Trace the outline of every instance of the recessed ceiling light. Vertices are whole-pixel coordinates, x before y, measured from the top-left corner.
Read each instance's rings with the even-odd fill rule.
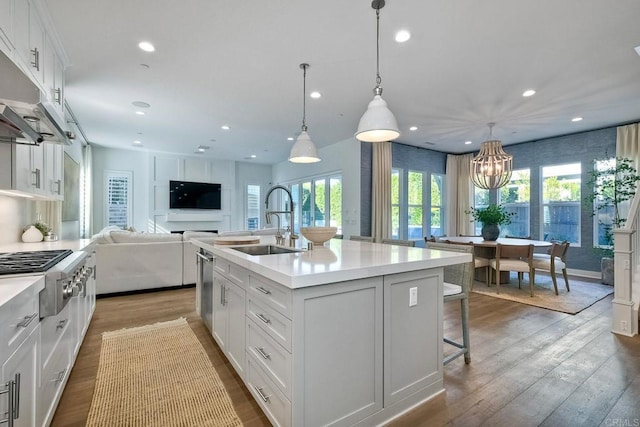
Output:
[[[131,103],[133,105],[140,108],[149,108],[150,106],[150,104],[142,101],[135,101]]]
[[[210,146],[203,145],[199,145],[198,148],[198,150],[204,151],[210,149]]]
[[[640,55],[640,46],[638,46],[634,48],[637,54]]]
[[[532,89],[527,89],[529,90],[524,91],[522,95],[524,97],[528,97],[533,96],[536,92],[536,91]]]
[[[570,120],[573,122],[578,122],[583,120],[583,118],[581,117],[575,117]]]
[[[469,145],[472,144],[472,141],[465,141],[465,145]]]
[[[416,126],[412,126],[408,129],[411,131],[416,131],[418,128]]]
[[[141,50],[148,52],[153,52],[155,51],[155,47],[149,42],[143,41],[139,43],[138,46]]]
[[[310,93],[310,97],[316,99],[321,97],[322,96],[320,92],[315,91]]]
[[[199,152],[200,152],[204,153],[205,151],[205,149],[200,147],[196,150]]]
[[[135,140],[134,139],[133,144],[137,145],[141,145],[142,144],[141,141],[137,140]]]
[[[149,69],[151,67],[147,64],[141,63],[143,64],[140,64],[141,67],[145,69]]]
[[[231,128],[227,125],[223,125],[222,127],[221,125],[221,129],[225,130],[229,130]]]
[[[258,157],[254,154],[250,155],[250,158],[254,158]]]
[[[292,137],[288,137],[287,139],[288,141],[292,141],[295,139]]]
[[[135,114],[138,115],[145,115],[145,112],[141,111],[136,111]]]
[[[407,41],[411,38],[411,35],[409,31],[405,30],[399,30],[395,35],[395,41],[399,43],[403,43]]]

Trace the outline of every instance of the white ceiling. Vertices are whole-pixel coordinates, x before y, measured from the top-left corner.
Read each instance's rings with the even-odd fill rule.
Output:
[[[300,129],[302,117],[302,62],[308,62],[307,92],[321,91],[322,99],[307,99],[307,124],[312,139],[320,148],[352,137],[375,87],[375,14],[369,0],[273,0],[268,2],[196,0],[45,0],[70,62],[67,72],[67,100],[91,143],[133,149],[132,140],[141,140],[146,150],[193,154],[198,144],[212,147],[204,156],[241,161],[255,154],[254,162],[271,164],[285,160]],[[380,13],[381,43],[380,64],[384,97],[397,118],[402,133],[397,142],[453,153],[475,151],[488,136],[487,122],[497,122],[492,134],[506,145],[640,120],[640,58],[633,48],[640,45],[640,0],[549,0],[527,1],[499,0],[389,0]],[[413,37],[402,45],[392,39],[398,29],[408,29]],[[151,104],[144,117],[135,114],[134,100]],[[156,46],[154,54],[141,51],[136,45],[144,39]],[[521,97],[524,90],[531,88],[538,92],[532,98]],[[585,118],[579,123],[570,122],[575,115]]]

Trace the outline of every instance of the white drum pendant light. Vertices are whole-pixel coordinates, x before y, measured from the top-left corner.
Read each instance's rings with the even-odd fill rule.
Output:
[[[512,173],[512,162],[513,156],[508,154],[503,150],[501,141],[492,138],[492,129],[495,123],[488,123],[490,131],[489,139],[481,144],[480,151],[478,155],[471,160],[471,180],[476,187],[484,189],[495,189],[503,187],[510,181]]]
[[[291,150],[290,155],[288,160],[293,163],[313,163],[321,161],[318,155],[315,144],[311,140],[309,134],[307,133],[306,118],[306,71],[309,66],[309,64],[304,63],[299,65],[303,72],[303,114],[301,132]]]
[[[367,110],[360,120],[355,136],[358,140],[368,142],[381,142],[394,140],[400,136],[396,119],[388,107],[382,96],[381,78],[379,70],[379,26],[380,10],[385,4],[385,0],[375,0],[371,3],[372,8],[376,10],[376,86],[373,91],[374,93],[374,98],[369,104]]]

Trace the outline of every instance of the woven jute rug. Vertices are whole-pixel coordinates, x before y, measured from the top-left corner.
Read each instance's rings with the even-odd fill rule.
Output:
[[[613,293],[613,287],[594,282],[582,281],[569,277],[570,292],[566,290],[564,279],[559,274],[557,280],[559,295],[555,295],[551,276],[539,274],[535,275],[534,297],[530,297],[528,274],[524,275],[521,289],[518,288],[517,274],[512,273],[508,284],[500,284],[500,294],[496,294],[496,285],[494,284],[487,288],[485,282],[475,281],[473,292],[485,295],[544,308],[551,310],[572,314],[576,314],[592,305],[598,301]]]
[[[242,426],[241,422],[219,377],[202,346],[184,318],[145,326],[104,333],[94,394],[86,426],[104,427],[125,426]]]

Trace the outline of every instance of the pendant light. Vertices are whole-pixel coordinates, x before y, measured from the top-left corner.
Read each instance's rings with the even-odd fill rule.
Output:
[[[355,136],[358,140],[368,142],[381,142],[394,140],[400,136],[396,119],[388,107],[382,96],[381,78],[379,70],[379,28],[380,10],[385,4],[385,0],[375,0],[371,3],[372,8],[376,10],[376,86],[373,91],[374,93],[374,98],[369,104],[367,110],[360,120]]]
[[[503,150],[501,141],[492,138],[492,129],[495,123],[488,123],[490,131],[489,139],[481,144],[480,151],[478,155],[471,160],[471,180],[475,186],[484,189],[495,189],[503,187],[510,181],[512,173],[512,162],[513,156],[508,154]]]
[[[303,63],[299,65],[303,72],[303,114],[301,132],[291,150],[290,155],[288,160],[293,163],[313,163],[321,161],[318,155],[316,147],[307,132],[306,119],[306,72],[309,67],[308,63]]]

